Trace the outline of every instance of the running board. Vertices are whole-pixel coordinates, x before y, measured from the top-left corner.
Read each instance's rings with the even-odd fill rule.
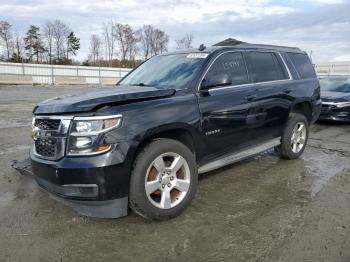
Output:
[[[279,145],[281,144],[281,137],[279,137],[259,145],[252,147],[243,150],[230,155],[226,155],[222,157],[199,167],[198,172],[200,174],[208,172],[219,168],[239,161],[252,156]]]

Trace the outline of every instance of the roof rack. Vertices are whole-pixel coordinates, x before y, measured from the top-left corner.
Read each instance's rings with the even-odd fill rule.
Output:
[[[297,51],[302,51],[297,47],[291,47],[274,45],[258,44],[253,44],[240,41],[233,38],[228,38],[218,43],[213,45],[214,46],[234,46],[248,48],[253,48],[272,49],[281,49]]]

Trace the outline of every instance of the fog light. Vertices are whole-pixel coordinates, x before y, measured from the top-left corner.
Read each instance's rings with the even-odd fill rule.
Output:
[[[63,185],[62,188],[62,194],[66,196],[79,197],[97,197],[98,195],[98,186],[95,184],[82,184],[76,185],[78,184],[71,184],[73,185],[67,184],[69,185]]]

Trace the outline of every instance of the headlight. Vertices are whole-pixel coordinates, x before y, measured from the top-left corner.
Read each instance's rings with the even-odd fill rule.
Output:
[[[72,125],[70,131],[68,145],[68,155],[91,155],[100,153],[108,151],[112,146],[104,141],[104,133],[120,126],[121,124],[121,115],[113,115],[111,116],[82,117],[75,117],[72,122]]]
[[[335,106],[339,108],[348,107],[350,107],[350,102],[338,102],[340,103],[335,103]]]

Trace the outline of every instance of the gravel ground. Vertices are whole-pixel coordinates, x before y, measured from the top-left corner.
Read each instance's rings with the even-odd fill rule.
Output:
[[[37,102],[58,95],[67,93],[83,88],[11,86],[0,86],[0,261],[266,261],[350,261],[350,125],[341,124],[319,123],[313,126],[308,146],[301,159],[290,161],[282,160],[272,153],[266,153],[256,157],[201,176],[199,191],[191,206],[179,217],[170,221],[158,222],[147,221],[132,213],[128,217],[120,219],[94,219],[80,216],[69,208],[51,199],[45,191],[41,190],[31,178],[18,175],[10,166],[12,160],[26,158],[31,142],[30,133],[31,111]]]

